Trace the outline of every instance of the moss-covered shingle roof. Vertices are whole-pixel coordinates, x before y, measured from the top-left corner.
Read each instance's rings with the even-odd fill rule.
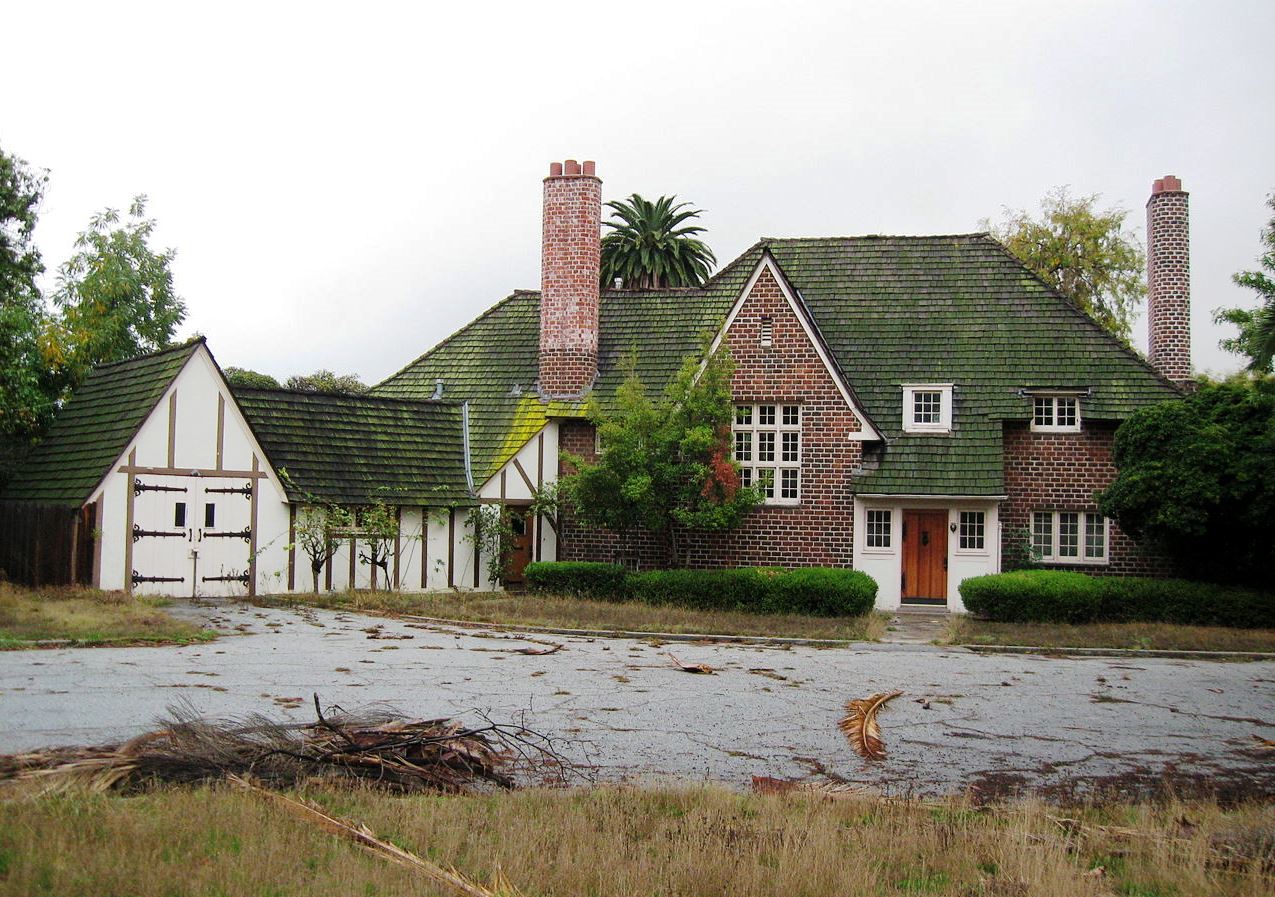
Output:
[[[737,258],[700,289],[649,292],[604,290],[600,310],[599,377],[593,393],[605,402],[620,384],[623,354],[635,348],[640,372],[651,390],[662,389],[687,355],[698,352],[701,336],[718,328],[765,251],[769,250],[810,311],[827,345],[888,443],[881,464],[856,478],[851,487],[858,493],[1002,495],[1002,420],[1028,420],[1030,401],[1019,392],[1027,387],[1080,387],[1093,390],[1082,404],[1086,419],[1120,420],[1142,405],[1176,396],[1176,390],[1136,355],[1037,278],[987,234],[949,236],[764,239]],[[441,378],[446,398],[471,401],[475,479],[480,482],[498,469],[551,415],[580,414],[580,405],[545,405],[534,392],[537,365],[539,294],[517,292],[374,389],[379,395],[429,397]],[[902,383],[949,382],[956,384],[951,435],[915,435],[902,433]]]
[[[15,473],[4,491],[3,498],[48,504],[74,506],[82,505],[131,441],[182,368],[204,342],[201,338],[172,348],[121,362],[94,367],[66,405],[58,412],[47,434]]]
[[[304,502],[318,499],[343,504],[364,504],[380,500],[391,505],[435,506],[467,501],[462,408],[457,404],[355,395],[233,387],[234,396],[274,469],[279,472],[291,501]]]

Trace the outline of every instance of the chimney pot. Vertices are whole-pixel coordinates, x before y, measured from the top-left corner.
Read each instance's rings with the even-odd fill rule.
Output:
[[[575,160],[569,159],[564,162],[564,174],[568,176],[576,176],[580,175],[581,171],[579,163]]]
[[[583,174],[587,176],[595,176],[595,170],[596,166],[593,160],[583,161]]]
[[[552,162],[550,165],[550,177],[560,177],[563,173],[563,166],[561,162]]]

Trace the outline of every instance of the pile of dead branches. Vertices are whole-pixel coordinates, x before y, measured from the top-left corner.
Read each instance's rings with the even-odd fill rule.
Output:
[[[457,792],[515,785],[515,774],[521,772],[542,781],[566,778],[569,768],[546,737],[520,726],[491,723],[470,728],[453,719],[407,720],[387,710],[346,713],[337,708],[324,715],[315,696],[316,721],[302,724],[280,723],[258,715],[227,721],[202,720],[189,706],[172,707],[158,729],[123,743],[80,748],[62,748],[0,757],[0,779],[45,781],[51,788],[82,784],[94,790],[132,792],[160,784],[203,784],[241,776],[279,790],[315,780],[356,780],[401,793],[428,791]]]

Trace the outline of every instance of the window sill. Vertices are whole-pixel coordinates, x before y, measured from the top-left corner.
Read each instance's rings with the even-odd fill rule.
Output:
[[[894,547],[875,547],[871,548],[863,547],[859,549],[860,553],[865,555],[886,556],[891,556],[895,554]]]
[[[1048,558],[1039,558],[1038,563],[1049,565],[1074,567],[1079,566],[1102,566],[1109,565],[1110,562],[1108,558],[1094,559],[1049,558]]]
[[[1079,434],[1081,430],[1080,426],[1070,427],[1055,427],[1039,426],[1032,424],[1029,431],[1034,433],[1055,434]]]
[[[952,431],[950,427],[938,426],[904,425],[903,431],[905,434],[916,435],[950,435]]]

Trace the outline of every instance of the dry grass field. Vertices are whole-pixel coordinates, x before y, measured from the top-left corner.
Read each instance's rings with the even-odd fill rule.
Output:
[[[421,616],[488,623],[609,631],[631,631],[745,635],[856,641],[878,640],[884,632],[885,618],[877,613],[855,618],[825,618],[794,615],[768,615],[719,611],[703,611],[630,602],[608,602],[504,592],[411,594],[388,592],[348,592],[277,596],[261,599],[263,603],[285,606],[299,604],[329,608]]]
[[[960,802],[940,804],[886,803],[869,797],[747,796],[708,786],[664,791],[613,787],[582,790],[531,790],[487,796],[388,797],[366,790],[310,790],[307,795],[329,811],[366,824],[382,838],[488,886],[502,876],[522,894],[561,897],[650,897],[654,895],[730,895],[734,897],[813,895],[932,895],[1018,897],[1269,895],[1275,887],[1275,806],[1250,805],[1224,809],[1212,804],[1111,805],[1066,811],[1035,803],[980,808]],[[165,790],[128,798],[75,792],[39,795],[26,786],[0,790],[0,894],[171,897],[178,895],[398,895],[447,893],[306,823],[259,796],[229,789]]]
[[[78,646],[117,644],[180,644],[210,640],[215,634],[195,625],[175,619],[163,609],[168,602],[164,599],[140,597],[131,598],[120,592],[105,592],[80,588],[50,588],[33,590],[0,582],[0,650],[33,647],[33,643],[48,640],[67,640]]]
[[[1058,647],[1067,647],[1254,652],[1275,652],[1275,630],[1173,625],[1165,623],[1112,623],[1079,625],[1036,623],[999,623],[954,614],[942,643]]]

